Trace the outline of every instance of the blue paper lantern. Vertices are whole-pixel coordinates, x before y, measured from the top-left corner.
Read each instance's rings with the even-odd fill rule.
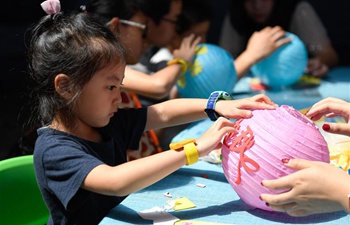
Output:
[[[252,66],[251,71],[255,77],[260,78],[261,82],[267,86],[272,89],[281,89],[287,87],[296,83],[300,78],[303,74],[307,65],[308,60],[308,56],[306,48],[304,44],[300,39],[300,38],[293,34],[288,32],[285,33],[287,37],[291,38],[291,42],[284,45],[277,49],[276,51],[266,58],[260,61]]]
[[[187,70],[179,79],[176,84],[178,90],[181,97],[186,98],[208,98],[213,91],[225,91],[229,93],[232,93],[233,88],[237,80],[237,74],[234,65],[234,60],[230,53],[218,46],[211,44],[199,44],[197,47],[195,56],[192,63]]]

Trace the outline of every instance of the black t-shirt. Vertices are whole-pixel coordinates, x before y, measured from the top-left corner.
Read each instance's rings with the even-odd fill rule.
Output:
[[[39,129],[34,154],[34,162],[36,175],[40,189],[50,213],[48,224],[98,224],[108,212],[122,201],[126,197],[111,196],[107,196],[88,191],[79,187],[89,172],[98,165],[105,164],[112,166],[118,165],[126,162],[126,149],[137,149],[139,145],[139,141],[145,127],[147,112],[146,108],[140,109],[119,109],[107,126],[99,129],[104,139],[104,143],[96,143],[85,140],[72,135],[45,127]]]

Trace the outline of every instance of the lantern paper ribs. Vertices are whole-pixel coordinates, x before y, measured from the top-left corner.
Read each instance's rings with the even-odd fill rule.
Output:
[[[328,162],[330,161],[327,143],[315,124],[310,120],[299,112],[290,106],[283,105],[275,110],[257,110],[253,111],[253,118],[238,120],[234,123],[239,133],[227,135],[223,140],[222,155],[222,164],[225,175],[230,184],[243,201],[252,207],[272,211],[272,208],[266,206],[264,202],[259,199],[260,193],[280,193],[285,190],[274,191],[261,186],[261,181],[267,179],[267,180],[274,179],[287,175],[294,171],[283,165],[281,160],[285,158],[301,158],[309,160]]]

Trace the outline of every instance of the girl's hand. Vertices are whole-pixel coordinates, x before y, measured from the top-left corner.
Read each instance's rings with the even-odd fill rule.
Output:
[[[265,94],[259,94],[250,98],[246,98],[238,100],[225,100],[219,101],[216,103],[215,110],[221,115],[227,118],[250,118],[252,115],[252,110],[257,109],[274,109],[279,106],[276,105],[278,104],[273,103]]]
[[[300,159],[293,159],[288,161],[285,165],[290,168],[297,170],[296,172],[287,176],[274,180],[264,180],[261,184],[265,187],[274,190],[289,190],[283,193],[274,195],[270,194],[263,194],[260,196],[262,200],[266,201],[270,207],[277,211],[285,212],[293,216],[305,216],[313,214],[339,211],[344,209],[349,212],[348,200],[347,196],[349,192],[350,176],[342,170],[330,164],[322,162],[317,162]]]
[[[312,120],[319,120],[322,116],[326,116],[327,118],[331,118],[337,116],[342,117],[348,124],[334,123],[327,123],[323,125],[323,129],[328,132],[337,134],[341,134],[350,136],[350,103],[343,100],[336,98],[330,97],[320,101],[313,105],[310,109],[306,114],[306,116],[311,117]]]
[[[214,149],[221,148],[221,141],[224,135],[230,132],[235,133],[237,133],[237,130],[233,128],[233,122],[232,122],[225,118],[221,117],[219,117],[203,135],[197,139],[196,144],[197,142],[197,147],[199,154],[200,157],[204,156],[208,154]]]
[[[192,34],[187,37],[186,37],[182,40],[181,45],[179,49],[174,50],[173,54],[174,58],[180,58],[186,61],[187,65],[191,64],[196,52],[196,48],[200,41],[201,41],[201,37],[196,37],[194,36],[196,35]]]
[[[325,77],[329,70],[329,68],[326,64],[322,63],[320,59],[316,58],[310,58],[308,61],[307,67],[305,72],[310,75],[314,77],[321,78]]]
[[[254,32],[253,34],[248,41],[248,43],[245,52],[250,54],[249,55],[254,59],[254,63],[255,63],[265,58],[271,54],[277,49],[283,45],[288,43],[292,40],[289,38],[284,38],[286,34],[284,30],[280,27],[278,26],[274,26],[276,27],[266,27],[263,29],[259,31]]]

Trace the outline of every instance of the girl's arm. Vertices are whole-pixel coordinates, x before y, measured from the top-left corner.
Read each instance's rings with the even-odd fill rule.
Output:
[[[166,97],[178,79],[182,72],[183,66],[180,64],[173,64],[151,75],[140,72],[130,68],[126,67],[125,73],[125,77],[123,81],[123,87],[127,90],[132,91],[138,94],[148,97],[156,99],[162,99]],[[200,37],[195,37],[193,34],[183,39],[180,48],[174,51],[174,57],[183,59],[188,65],[192,62],[192,60],[195,55],[195,50],[197,46],[201,39]]]
[[[158,181],[185,165],[186,161],[185,150],[174,151],[176,150],[169,150],[143,158],[135,160],[113,167],[104,164],[96,167],[89,173],[83,182],[82,188],[98,193],[106,195],[126,196],[127,195],[144,188]],[[220,147],[220,141],[225,134],[229,132],[236,132],[231,121],[224,118],[219,118],[196,142],[196,147],[198,151],[198,156],[201,157],[208,154],[213,149]]]
[[[206,118],[208,117],[204,112],[208,99],[196,99],[182,98],[180,99],[175,99],[152,105],[148,107],[148,113],[147,117],[146,130],[155,129],[177,125],[191,122]],[[250,98],[246,98],[238,100],[218,100],[215,106],[215,111],[226,118],[248,118],[252,116],[251,110],[256,109],[275,109],[276,106],[266,95],[260,94]]]
[[[132,161],[113,167],[106,165],[100,165],[94,168],[87,176],[82,184],[82,188],[105,195],[111,195],[124,196],[153,184],[186,164],[186,157],[185,150],[176,151],[170,150],[147,157]],[[207,99],[177,99],[150,106],[148,110],[146,128],[150,129],[167,125],[188,122],[207,117],[204,112],[207,103]],[[239,100],[223,100],[216,103],[215,109],[218,113],[230,118],[239,117],[251,117],[251,109],[273,109],[276,107],[266,95],[258,95],[250,98]],[[213,124],[201,137],[196,140],[195,152],[198,152],[198,157],[206,156],[211,150],[222,147],[220,143],[223,136],[229,132],[237,132],[233,127],[233,122],[223,117],[219,117]]]
[[[166,97],[169,93],[172,87],[173,87],[181,73],[182,69],[181,64],[174,64],[165,68],[157,72],[152,75],[146,74],[130,68],[126,66],[125,73],[125,77],[123,81],[123,86],[121,87],[127,90],[132,91],[138,94],[155,99],[162,99]]]

